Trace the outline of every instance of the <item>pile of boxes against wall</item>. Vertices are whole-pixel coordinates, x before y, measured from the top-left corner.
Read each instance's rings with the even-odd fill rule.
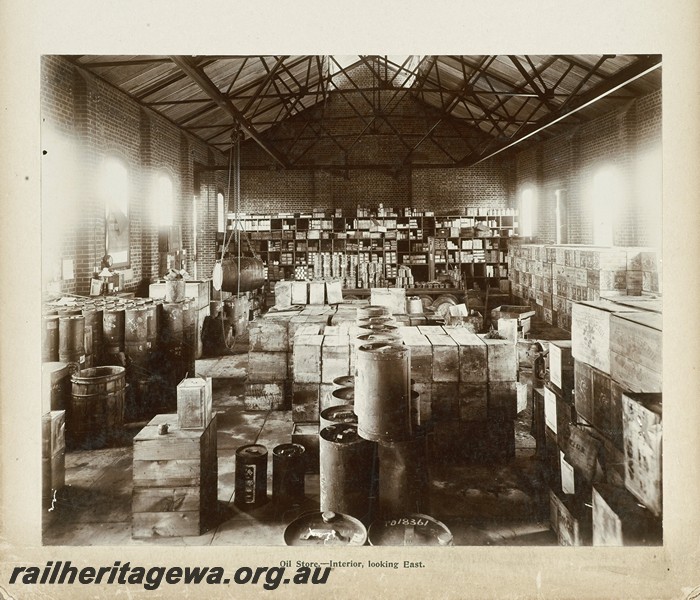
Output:
[[[183,282],[184,290],[166,295],[166,284],[152,284],[149,298],[136,298],[132,296],[66,297],[45,303],[42,326],[43,392],[48,399],[47,411],[65,411],[65,436],[69,447],[94,448],[106,445],[111,438],[118,437],[124,420],[139,420],[175,408],[177,384],[185,377],[194,375],[202,318],[209,310],[209,282]]]
[[[308,213],[250,214],[228,214],[228,229],[242,228],[265,265],[267,279],[272,282],[280,280],[331,279],[341,280],[343,288],[410,287],[429,280],[430,272],[445,272],[458,284],[470,287],[506,289],[508,285],[507,242],[517,229],[517,215],[513,209],[465,209],[463,214],[436,216],[433,212],[410,209],[385,209],[380,206],[376,211],[359,207],[354,215],[344,215],[341,208],[331,213],[319,210]],[[217,255],[223,250],[224,233],[218,239]]]
[[[550,522],[562,545],[660,545],[662,541],[662,462],[661,375],[662,363],[661,302],[649,297],[621,297],[610,300],[574,303],[572,311],[572,341],[549,341],[549,375],[544,387],[534,390],[537,453],[550,489]]]
[[[157,414],[133,439],[132,537],[138,538],[200,535],[215,523],[217,512],[217,485],[218,479],[216,414],[212,410],[212,397],[211,378],[186,378],[177,385],[177,413]]]
[[[651,248],[566,246],[522,244],[510,239],[508,252],[509,276],[515,302],[530,305],[539,319],[571,332],[572,306],[575,301],[596,301],[602,298],[623,295],[657,294],[661,292],[661,264],[657,250]]]

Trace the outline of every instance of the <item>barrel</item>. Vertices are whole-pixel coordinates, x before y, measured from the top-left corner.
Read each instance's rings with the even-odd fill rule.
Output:
[[[355,411],[358,416],[358,432],[363,438],[374,441],[395,441],[409,439],[411,435],[410,374],[410,352],[409,347],[377,342],[359,346],[356,365]]]
[[[377,305],[370,305],[366,306],[361,306],[357,308],[357,320],[358,322],[374,317],[391,316],[391,311],[387,306]]]
[[[272,492],[273,500],[278,507],[301,503],[305,497],[305,478],[306,464],[305,447],[299,444],[287,443],[276,446],[273,450],[273,465]]]
[[[173,280],[165,280],[165,301],[169,303],[180,302],[184,300],[186,296],[186,284],[185,280],[179,279]]]
[[[369,520],[372,511],[371,494],[374,470],[376,445],[360,437],[357,428],[354,424],[336,424],[321,430],[319,438],[320,488],[320,510],[348,514],[363,521]]]
[[[361,319],[356,322],[359,327],[364,327],[368,325],[380,325],[384,324],[389,325],[396,325],[396,321],[393,316],[386,315],[384,316],[372,317],[365,319]]]
[[[341,405],[354,404],[354,398],[355,392],[354,387],[346,387],[344,388],[339,388],[332,391],[331,396],[331,406],[337,406]]]
[[[66,418],[66,434],[70,441],[70,445],[83,448],[102,448],[117,437],[123,425],[125,392],[125,368],[118,366],[101,366],[81,370],[71,376],[71,399]]]
[[[319,422],[320,430],[335,424],[349,423],[356,424],[357,422],[357,417],[354,412],[354,406],[350,404],[343,404],[329,407],[320,412]]]
[[[163,319],[161,325],[161,342],[166,346],[181,346],[183,342],[184,317],[183,313],[184,309],[184,303],[163,303],[162,307],[163,315]]]
[[[238,264],[238,258],[224,259],[221,264],[222,270],[222,275],[221,290],[227,292],[233,293],[253,291],[263,286],[265,282],[264,265],[262,261],[256,258],[246,257],[240,257],[240,271]]]
[[[387,323],[367,323],[358,326],[360,331],[364,332],[385,333],[393,333],[398,334],[398,326]]]
[[[346,387],[354,387],[354,375],[344,375],[338,377],[333,380],[333,384],[335,387],[335,389]]]
[[[363,546],[367,539],[367,531],[362,522],[352,516],[331,511],[320,512],[316,511],[300,515],[287,526],[284,533],[284,538],[286,546]]]
[[[85,317],[85,350],[86,354],[89,359],[86,359],[87,366],[95,366],[101,362],[103,346],[103,309],[95,305],[95,303],[86,303],[81,314]]]
[[[71,370],[68,364],[60,362],[46,362],[42,364],[42,414],[51,410],[65,410],[68,406],[70,402],[71,388]]]
[[[125,307],[112,304],[106,304],[103,313],[103,336],[104,352],[108,354],[116,354],[125,350]]]
[[[383,518],[372,523],[368,531],[368,540],[370,545],[375,546],[453,546],[453,536],[450,530],[443,523],[432,517],[419,513],[405,513],[387,518]]]
[[[244,509],[253,508],[264,504],[267,500],[267,450],[264,445],[250,444],[237,448],[235,456],[235,484],[234,505]]]
[[[124,309],[125,319],[125,332],[124,339],[125,351],[129,366],[138,371],[147,371],[150,353],[150,349],[148,345],[148,321],[149,309],[144,306],[135,305]]]
[[[423,512],[429,511],[429,476],[427,462],[426,434],[423,429],[418,429],[411,439],[394,442],[383,442],[378,445],[379,469],[379,502],[380,514],[387,517],[408,513]]]
[[[58,362],[59,354],[59,319],[58,315],[44,315],[42,321],[42,362]]]
[[[73,315],[69,316],[59,316],[59,361],[70,365],[75,370],[79,370],[84,365],[85,357],[85,318],[81,315]]]
[[[413,296],[406,299],[406,313],[410,315],[411,314],[423,314],[424,310],[423,304],[421,300],[418,296]]]

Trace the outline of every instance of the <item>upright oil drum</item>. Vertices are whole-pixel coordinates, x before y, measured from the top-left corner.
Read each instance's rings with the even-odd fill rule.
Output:
[[[355,395],[354,387],[346,387],[344,388],[339,388],[335,390],[331,393],[331,407],[335,406],[344,405],[354,405],[354,393]]]
[[[82,312],[85,319],[85,341],[86,363],[87,367],[98,365],[102,359],[103,343],[103,311],[102,307],[97,305],[93,302],[84,306]]]
[[[354,375],[344,375],[338,377],[333,380],[333,384],[336,389],[348,387],[354,387]]]
[[[291,522],[286,528],[284,534],[285,544],[289,546],[361,546],[365,544],[367,539],[367,532],[365,526],[357,519],[351,516],[330,511],[320,512],[316,511],[303,514]]]
[[[84,366],[85,358],[85,346],[84,342],[85,330],[85,318],[81,315],[71,315],[69,316],[59,316],[59,361],[70,365],[73,371],[78,371]]]
[[[130,369],[135,371],[129,375],[144,374],[148,371],[148,364],[150,353],[150,349],[148,345],[148,325],[149,309],[141,305],[134,305],[125,309],[125,332],[124,336],[125,344],[125,351]]]
[[[122,305],[106,304],[103,313],[103,350],[105,354],[117,354],[125,351],[125,309]]]
[[[369,305],[367,306],[359,306],[357,309],[357,319],[358,323],[362,321],[370,318],[375,317],[391,316],[391,312],[389,308],[385,306],[379,305]]]
[[[116,438],[122,429],[124,416],[125,382],[125,368],[118,366],[101,366],[81,370],[71,376],[71,399],[66,416],[66,434],[69,445],[86,449],[103,447]]]
[[[367,541],[367,529],[357,518],[327,510],[323,512],[310,512],[299,516],[290,523],[284,531],[284,543],[288,546],[364,546]]]
[[[254,508],[263,504],[267,501],[267,463],[268,453],[265,446],[257,444],[251,444],[240,447],[236,450],[235,469],[235,487],[234,504],[242,509]]]
[[[272,490],[273,501],[279,506],[286,506],[301,503],[305,497],[305,478],[306,464],[305,447],[299,444],[288,443],[276,446],[273,450],[273,467]]]
[[[358,432],[363,438],[373,441],[399,441],[411,438],[410,369],[410,351],[408,347],[389,343],[375,342],[359,346],[356,363],[355,410],[358,417]]]
[[[71,390],[71,370],[68,364],[57,362],[46,362],[42,364],[42,412],[46,412],[49,410],[66,410],[70,402]]]
[[[337,405],[329,407],[320,412],[319,423],[320,430],[333,425],[346,423],[357,424],[357,418],[353,405],[347,404],[343,405]]]
[[[320,473],[320,510],[347,514],[366,522],[372,515],[371,495],[374,472],[376,445],[360,437],[355,424],[336,424],[321,430],[319,438]]]
[[[382,442],[378,444],[379,470],[379,506],[381,515],[388,516],[417,512],[422,513],[430,511],[429,502],[429,478],[426,442],[427,436],[423,429],[417,428],[410,439],[392,442]]]

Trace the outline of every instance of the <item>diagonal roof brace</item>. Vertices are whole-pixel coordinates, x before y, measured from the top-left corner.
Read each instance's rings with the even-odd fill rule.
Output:
[[[285,156],[266,142],[252,124],[217,87],[202,69],[185,56],[170,56],[171,60],[184,72],[221,108],[231,115],[240,126],[260,147],[283,167],[287,168],[289,163]]]
[[[630,65],[586,92],[575,98],[567,106],[540,119],[529,127],[523,129],[521,134],[516,135],[498,145],[495,149],[473,161],[468,161],[468,156],[457,163],[458,166],[474,166],[506,150],[535,135],[614,92],[660,67],[662,63],[661,55],[640,55],[636,61]]]

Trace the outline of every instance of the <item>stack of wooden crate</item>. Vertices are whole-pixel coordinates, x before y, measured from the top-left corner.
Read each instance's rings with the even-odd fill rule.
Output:
[[[65,410],[52,410],[42,415],[42,506],[45,511],[55,508],[53,504],[57,493],[65,486]]]
[[[609,248],[578,246],[559,246],[520,244],[511,241],[508,259],[510,264],[509,273],[513,295],[520,301],[531,306],[539,318],[553,325],[570,331],[573,302],[596,301],[604,297],[623,295],[655,294],[660,292],[660,265],[657,252],[654,248],[620,247]]]
[[[217,511],[217,486],[218,476],[216,439],[217,435],[216,416],[212,410],[211,381],[195,378],[183,380],[178,387],[178,414],[158,414],[134,437],[132,517],[132,537],[193,536],[202,534],[214,521]]]
[[[550,482],[553,526],[563,544],[627,545],[661,543],[661,324],[660,301],[620,297],[616,301],[606,300],[573,304],[571,356],[565,355],[566,371],[570,372],[569,362],[573,358],[573,381],[568,377],[560,379],[567,389],[559,388],[550,380],[544,391],[545,419],[549,433],[554,432],[559,456],[559,477]],[[551,350],[557,345],[550,344],[550,375],[558,368],[556,356]],[[551,467],[555,464],[556,456],[548,451]]]

